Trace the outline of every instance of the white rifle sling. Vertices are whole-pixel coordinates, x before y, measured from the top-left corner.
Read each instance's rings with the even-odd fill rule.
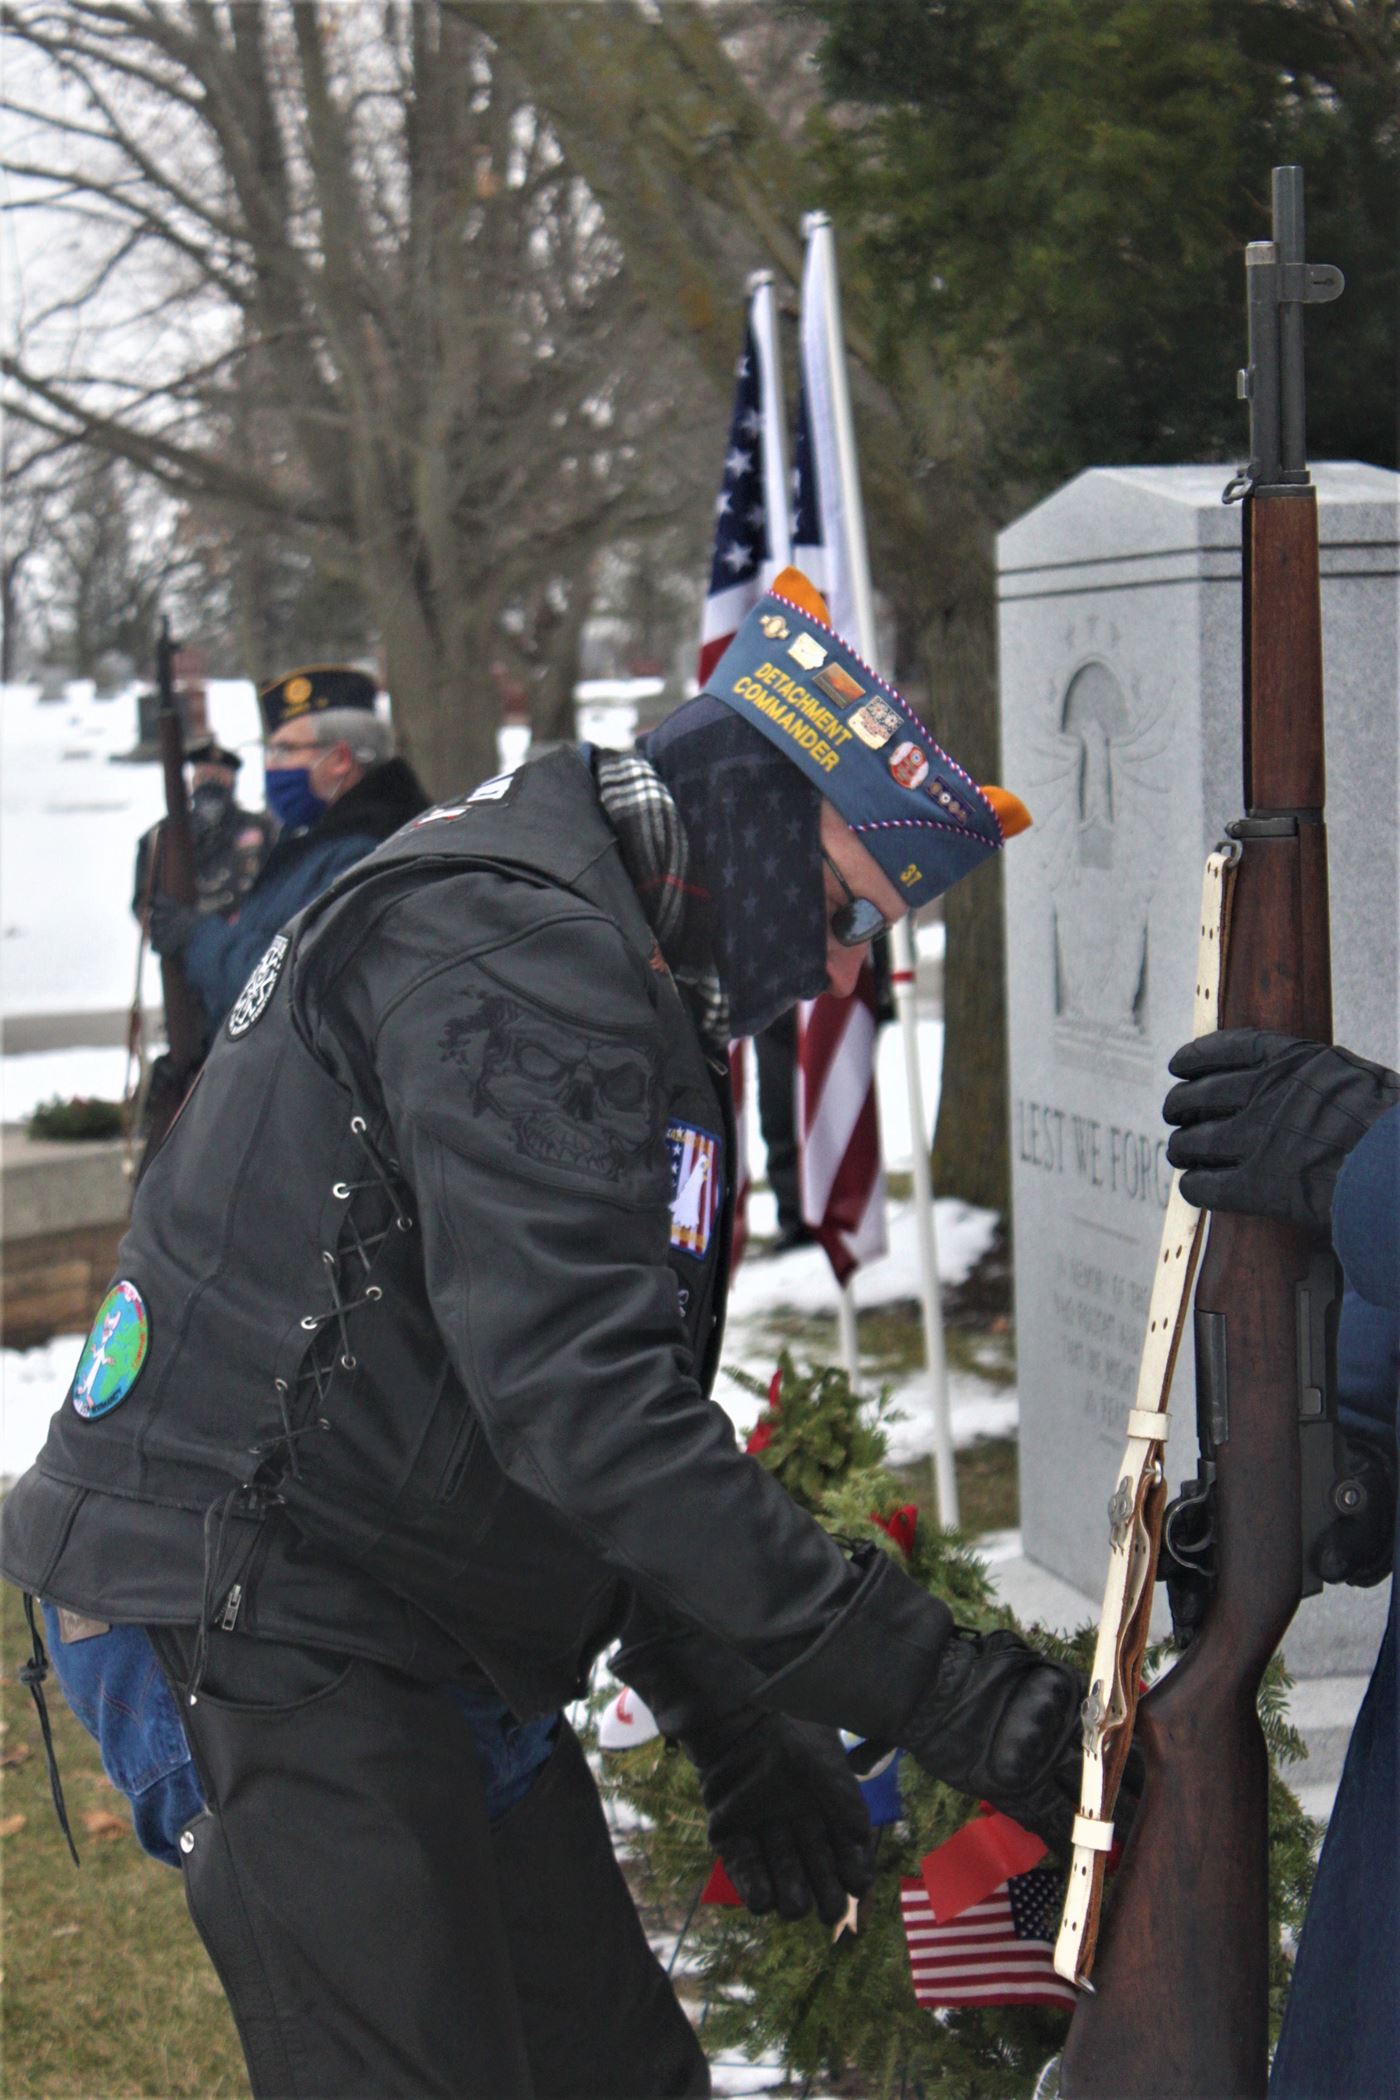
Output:
[[[1171,1383],[1204,1232],[1205,1216],[1181,1196],[1179,1172],[1173,1174],[1163,1226],[1134,1405],[1128,1414],[1126,1451],[1109,1505],[1111,1546],[1108,1575],[1088,1694],[1084,1704],[1082,1781],[1067,1893],[1054,1956],[1054,1968],[1065,1979],[1086,1985],[1092,1969],[1115,1804],[1132,1737],[1141,1665],[1146,1645],[1166,1497],[1165,1456]],[[1238,850],[1224,847],[1209,855],[1204,872],[1193,1030],[1197,1036],[1216,1030],[1230,889]]]

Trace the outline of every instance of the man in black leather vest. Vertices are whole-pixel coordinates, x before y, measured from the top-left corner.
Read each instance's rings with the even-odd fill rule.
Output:
[[[875,932],[995,852],[1019,820],[1014,798],[976,787],[831,629],[792,575],[747,621],[707,690],[629,755],[563,749],[414,820],[278,933],[233,1007],[178,1121],[144,1178],[109,1291],[39,1460],[8,1499],[3,1569],[43,1604],[56,1672],[130,1798],[142,1843],[183,1868],[191,1911],[229,1993],[257,2095],[601,2099],[707,2092],[705,2059],[640,1931],[578,1746],[561,1716],[603,1649],[695,1761],[716,1844],[752,1908],[834,1919],[872,1878],[869,1824],[835,1730],[907,1746],[928,1768],[1063,1841],[1077,1783],[1077,1680],[1009,1636],[974,1637],[875,1548],[847,1552],[790,1501],[707,1396],[720,1351],[733,1178],[723,1045],[821,989],[849,993]]]

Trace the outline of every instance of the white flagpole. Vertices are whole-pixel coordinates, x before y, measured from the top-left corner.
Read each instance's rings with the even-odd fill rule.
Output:
[[[928,1131],[924,1118],[918,1043],[914,945],[907,917],[891,930],[892,981],[903,1046],[913,1161],[913,1181],[928,1389],[934,1429],[934,1473],[940,1524],[956,1527],[959,1516],[938,1272]],[[833,231],[826,212],[806,214],[803,227],[809,246],[809,271],[814,250],[823,288],[822,310],[826,325],[826,364],[841,490],[846,559],[854,605],[856,644],[869,663],[878,669],[873,602],[854,429],[848,385]]]
[[[760,270],[749,276],[750,320],[759,356],[760,405],[763,419],[762,439],[765,524],[770,561],[765,572],[765,583],[791,562],[790,486],[785,452],[782,372],[772,271]]]

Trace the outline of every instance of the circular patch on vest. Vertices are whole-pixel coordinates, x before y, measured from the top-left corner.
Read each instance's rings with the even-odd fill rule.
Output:
[[[236,1039],[246,1034],[260,1018],[274,991],[289,945],[288,937],[278,933],[257,964],[230,1011],[226,1025],[228,1037]]]
[[[112,1287],[98,1310],[78,1364],[70,1394],[76,1412],[87,1420],[110,1412],[129,1393],[143,1365],[149,1346],[149,1318],[140,1292],[133,1283],[121,1280]]]

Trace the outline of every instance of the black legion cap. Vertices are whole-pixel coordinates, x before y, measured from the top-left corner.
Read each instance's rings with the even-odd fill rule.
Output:
[[[296,669],[263,688],[259,696],[266,732],[269,736],[287,722],[334,709],[354,709],[373,712],[377,691],[376,680],[361,670],[343,664]]]

